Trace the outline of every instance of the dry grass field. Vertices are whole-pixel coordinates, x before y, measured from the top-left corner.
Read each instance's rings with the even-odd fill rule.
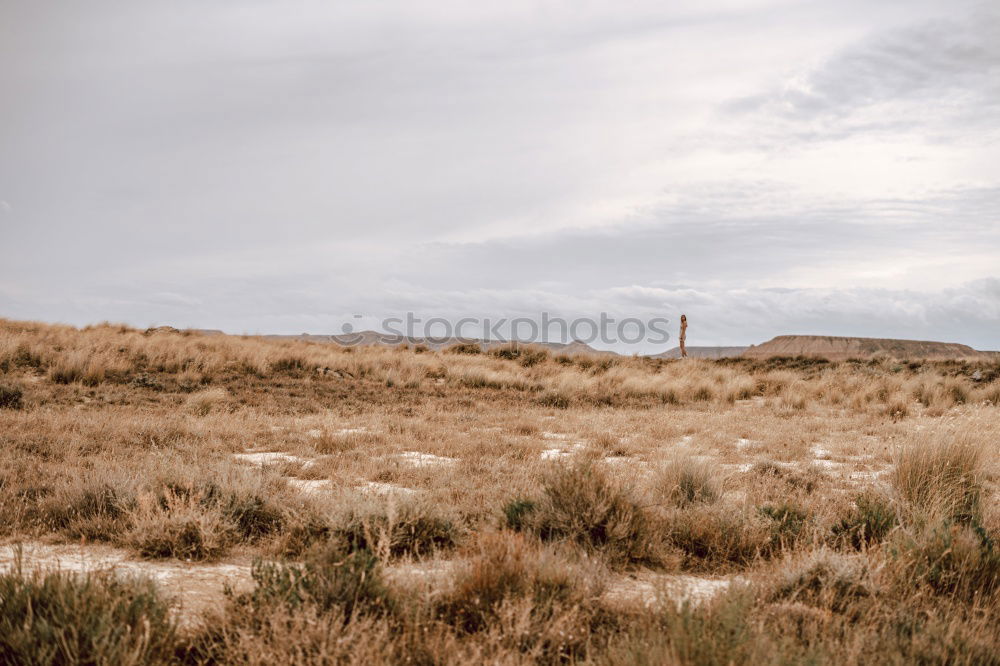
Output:
[[[292,663],[865,664],[1000,663],[1000,509],[996,505],[1000,452],[1000,362],[891,359],[831,362],[801,358],[694,360],[560,356],[529,347],[491,349],[356,348],[99,325],[84,329],[0,320],[0,664]]]

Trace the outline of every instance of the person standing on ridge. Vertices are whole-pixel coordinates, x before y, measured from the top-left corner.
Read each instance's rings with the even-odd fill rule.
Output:
[[[686,339],[687,319],[685,314],[682,314],[680,318],[680,326],[679,343],[680,355],[683,359],[687,357],[686,347],[685,345]]]

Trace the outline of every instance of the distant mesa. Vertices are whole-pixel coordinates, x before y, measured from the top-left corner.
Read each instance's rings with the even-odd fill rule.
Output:
[[[460,344],[478,345],[482,351],[510,344],[510,341],[490,340],[483,340],[471,338],[445,337],[413,337],[366,330],[349,333],[324,335],[314,334],[286,335],[263,335],[265,339],[288,340],[300,340],[318,343],[327,343],[345,346],[395,346],[406,345],[413,346],[422,345],[432,350],[440,350]],[[551,350],[552,352],[570,355],[582,354],[601,355],[619,355],[614,352],[597,350],[580,340],[567,343],[555,342],[526,342],[518,343]]]
[[[687,346],[688,357],[714,359],[733,358],[764,359],[776,357],[816,357],[836,361],[881,358],[939,360],[1000,360],[1000,352],[977,350],[967,345],[956,343],[897,339],[810,335],[781,335],[759,345],[741,346]],[[407,336],[367,330],[357,332],[337,334],[261,335],[263,339],[282,340],[296,340],[345,346],[423,346],[430,350],[441,350],[461,344],[478,346],[483,351],[511,344],[507,341],[450,337],[444,338]],[[620,356],[615,352],[595,349],[585,342],[576,340],[568,343],[554,342],[525,342],[519,343],[546,349],[556,354],[575,355]],[[180,331],[171,327],[163,326],[146,330],[147,335],[172,332],[189,334],[222,335],[222,331],[211,329],[187,329]],[[679,346],[660,353],[649,355],[650,358],[667,359],[681,358]]]
[[[827,358],[832,361],[852,359],[868,359],[880,357],[903,359],[989,359],[996,358],[993,352],[982,352],[963,344],[931,341],[808,335],[783,335],[758,345],[749,347],[741,357],[759,359],[780,356],[787,357],[802,356]]]

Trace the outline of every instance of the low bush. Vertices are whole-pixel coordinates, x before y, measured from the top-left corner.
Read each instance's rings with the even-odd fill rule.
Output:
[[[1000,587],[1000,552],[994,539],[981,527],[944,520],[912,525],[898,531],[890,544],[891,572],[898,587],[904,590],[911,590],[915,583],[925,585],[937,593],[970,601],[995,591]]]
[[[462,532],[459,522],[451,515],[437,507],[418,503],[411,503],[397,507],[376,505],[351,508],[332,519],[331,538],[344,542],[349,550],[369,550],[384,558],[406,555],[418,556],[431,554],[439,550],[452,548],[459,542]]]
[[[782,572],[768,594],[768,600],[801,603],[839,613],[845,612],[853,603],[874,595],[874,585],[866,570],[866,563],[857,556],[848,556],[825,550],[821,550],[783,563]]]
[[[855,549],[862,549],[881,542],[898,523],[896,511],[888,498],[872,490],[857,496],[849,512],[833,526],[832,531],[835,538]]]
[[[0,574],[0,664],[21,665],[89,664],[141,665],[171,662],[176,631],[166,602],[161,599],[151,581],[116,577],[110,573],[79,575],[64,573],[26,573],[16,566],[12,571]]]
[[[21,409],[23,406],[23,391],[18,387],[14,386],[0,385],[0,409]]]
[[[655,528],[645,510],[633,496],[615,481],[598,465],[589,461],[582,461],[564,468],[551,468],[543,481],[543,495],[529,511],[527,506],[517,519],[528,529],[532,530],[545,540],[569,540],[593,551],[599,551],[611,561],[621,564],[659,562],[661,555]]]
[[[362,614],[383,614],[392,610],[395,603],[383,581],[377,558],[369,550],[357,549],[349,552],[330,541],[325,546],[311,550],[303,564],[256,562],[251,570],[256,588],[251,592],[234,597],[235,604],[256,613],[264,609],[279,606],[295,609],[311,607],[320,612],[340,611],[347,620]]]
[[[550,553],[545,553],[519,533],[501,532],[481,537],[470,560],[456,576],[455,584],[447,598],[441,605],[443,617],[463,630],[473,632],[488,628],[497,618],[497,614],[504,603],[514,599],[530,599],[534,621],[543,621],[551,617],[557,604],[579,604],[591,594],[576,570]]]

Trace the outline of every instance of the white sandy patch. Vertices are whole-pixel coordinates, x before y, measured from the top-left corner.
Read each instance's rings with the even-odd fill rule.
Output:
[[[685,603],[696,605],[709,601],[729,588],[733,582],[740,579],[700,577],[689,575],[640,574],[633,577],[628,577],[610,581],[607,585],[603,596],[605,600],[614,603],[640,604],[646,607],[652,607],[671,601],[679,607]]]
[[[366,434],[370,432],[368,428],[362,427],[356,428],[341,428],[329,431],[329,435],[334,436],[346,436],[358,434]],[[312,429],[307,431],[307,435],[313,438],[318,438],[323,437],[326,431],[319,429]]]
[[[541,434],[542,438],[548,440],[566,440],[570,438],[570,434],[547,431],[542,431]]]
[[[374,495],[383,496],[395,495],[406,496],[412,496],[418,492],[413,489],[388,483],[370,481],[357,487],[360,491]]]
[[[309,479],[287,478],[288,485],[304,494],[311,495],[332,491],[332,482],[327,479]]]
[[[455,463],[458,459],[415,451],[408,451],[400,454],[396,457],[416,467],[420,467],[444,465],[450,465]]]
[[[555,460],[571,456],[581,451],[586,447],[581,443],[577,443],[565,449],[561,448],[554,448],[546,449],[541,452],[540,457],[543,460]]]
[[[249,563],[237,562],[194,563],[173,560],[151,561],[130,559],[128,551],[103,545],[55,545],[36,543],[24,543],[21,562],[25,572],[40,570],[83,574],[98,571],[112,571],[119,574],[150,577],[175,602],[174,611],[182,623],[195,622],[201,612],[217,606],[223,599],[224,586],[228,585],[239,591],[250,590],[252,586]],[[0,546],[0,572],[13,571],[16,561],[16,549],[14,545]]]
[[[239,462],[261,466],[289,463],[302,464],[306,466],[314,465],[314,461],[308,458],[297,456],[282,452],[251,452],[233,454],[233,458]]]

